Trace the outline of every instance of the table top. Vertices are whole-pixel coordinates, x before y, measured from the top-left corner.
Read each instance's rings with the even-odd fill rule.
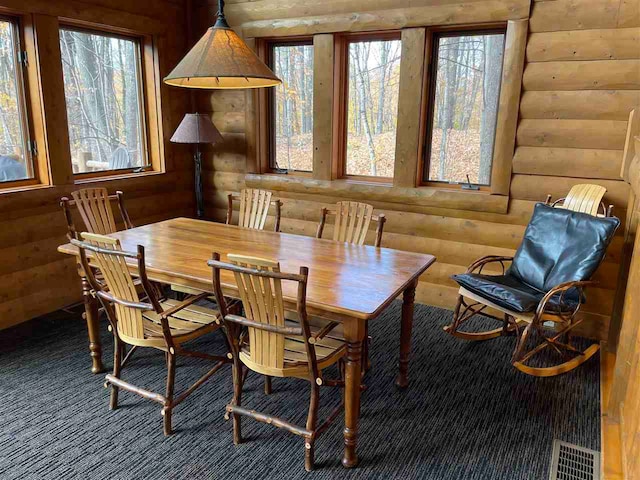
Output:
[[[300,266],[307,266],[309,270],[307,289],[307,305],[310,313],[326,312],[351,318],[370,319],[375,317],[408,286],[435,262],[435,257],[430,255],[369,246],[361,246],[291,234],[255,230],[206,221],[186,218],[177,218],[122,231],[109,235],[119,239],[124,250],[135,252],[138,244],[144,245],[148,278],[159,282],[176,284],[210,292],[212,291],[212,269],[206,264],[214,252],[220,253],[221,260],[225,261],[227,252],[278,260],[283,272],[298,273]],[[232,295],[236,289],[233,273],[223,271],[221,279],[226,294]],[[296,303],[296,285],[292,282],[282,281],[283,294],[286,301]],[[57,249],[61,253],[77,255],[77,248],[70,244],[64,244]]]

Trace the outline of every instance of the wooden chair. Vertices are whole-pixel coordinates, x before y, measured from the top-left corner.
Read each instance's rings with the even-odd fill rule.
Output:
[[[608,189],[599,185],[589,184],[579,184],[573,186],[565,198],[561,198],[551,203],[552,196],[548,195],[545,203],[557,208],[563,208],[578,212],[587,213],[594,216],[611,217],[613,206],[611,205],[607,208],[602,200]]]
[[[280,228],[282,202],[278,199],[272,198],[272,192],[264,190],[254,189],[243,189],[239,194],[234,193],[228,194],[228,206],[226,220],[226,224],[231,224],[233,213],[233,201],[240,201],[238,226],[254,229],[263,230],[265,226],[269,211],[270,206],[275,206],[275,218],[274,231],[279,232]]]
[[[385,214],[373,215],[373,206],[365,203],[343,201],[330,208],[323,207],[321,211],[321,219],[315,237],[322,238],[328,214],[329,215],[335,216],[335,220],[333,234],[334,241],[364,245],[366,237],[371,221],[377,222],[376,234],[374,246],[381,247],[383,231],[386,220]],[[365,335],[365,340],[362,353],[363,357],[362,367],[363,373],[370,369],[369,346],[371,339],[368,334],[368,323],[367,323]]]
[[[594,344],[582,351],[571,344],[571,331],[583,321],[576,316],[584,300],[584,288],[594,284],[591,278],[601,262],[620,222],[616,217],[599,217],[539,203],[536,207],[521,244],[514,257],[498,256],[486,256],[473,263],[464,274],[451,277],[460,285],[459,296],[452,323],[443,329],[455,337],[470,340],[484,340],[512,333],[518,337],[511,363],[522,372],[536,376],[553,376],[572,370],[587,360],[598,351],[598,344]],[[482,332],[466,331],[461,327],[478,314],[502,322],[502,328]],[[548,346],[563,357],[563,363],[548,367],[531,366],[526,363]],[[483,274],[484,266],[498,263],[501,267],[501,274]],[[490,314],[488,308],[498,312],[503,318]],[[535,336],[538,344],[533,347],[529,340]],[[554,326],[551,330],[545,324],[550,320]]]
[[[117,201],[119,210],[125,229],[134,228],[124,203],[124,192],[118,191],[113,195],[109,195],[106,188],[88,188],[75,191],[71,193],[73,200],[71,200],[67,197],[61,197],[60,204],[63,210],[68,230],[68,236],[70,239],[77,238],[77,231],[72,218],[71,207],[77,207],[85,226],[85,231],[92,233],[104,235],[117,232],[116,224],[111,206],[111,201]]]
[[[321,386],[344,386],[343,380],[331,380],[323,378],[322,371],[342,359],[346,351],[346,344],[340,337],[333,335],[332,330],[337,324],[321,328],[310,325],[306,310],[307,267],[301,267],[298,274],[282,273],[278,262],[265,259],[228,254],[228,263],[221,262],[219,253],[214,253],[209,265],[213,268],[213,286],[232,352],[234,393],[231,403],[226,407],[227,413],[226,418],[233,417],[234,443],[238,444],[242,441],[241,430],[241,416],[246,416],[287,430],[305,438],[305,467],[309,472],[314,467],[314,442],[341,410],[342,405],[336,408],[322,425],[317,426],[317,416],[319,401],[319,390]],[[268,376],[301,378],[310,381],[311,395],[306,425],[302,427],[276,417],[244,408],[241,404],[243,381],[242,363],[252,371]],[[221,270],[233,271],[246,316],[229,314],[220,279]],[[283,281],[295,282],[298,286],[297,301],[298,322],[285,320],[284,304],[281,285]],[[244,326],[247,330],[246,336],[240,333]]]
[[[114,338],[114,362],[113,373],[106,376],[105,386],[111,386],[110,409],[117,409],[118,391],[122,388],[164,405],[161,412],[164,418],[164,435],[170,435],[172,431],[171,419],[173,409],[187,398],[191,393],[225,364],[230,362],[229,358],[186,350],[182,344],[218,330],[222,326],[218,311],[194,305],[207,294],[192,297],[182,302],[170,300],[160,301],[146,275],[144,247],[139,245],[136,253],[123,251],[118,240],[107,236],[83,232],[80,240],[72,238],[71,242],[79,248],[81,263],[91,286],[106,312]],[[122,369],[138,347],[149,347],[164,351],[166,355],[167,371],[166,391],[164,395],[141,388],[121,379]],[[202,358],[216,362],[214,367],[178,396],[174,396],[176,357],[180,355]],[[126,262],[127,258],[135,260],[140,280],[147,297],[145,303],[141,300]],[[103,281],[98,280],[92,272],[95,267],[101,272]],[[124,344],[131,345],[128,353],[124,355]]]
[[[321,219],[317,230],[316,237],[321,239],[325,227],[327,215],[335,216],[335,220],[333,234],[333,241],[352,243],[359,245],[364,244],[371,221],[377,222],[376,236],[374,244],[377,248],[381,246],[383,230],[386,219],[385,214],[373,215],[373,206],[364,203],[343,201],[330,208],[323,207],[321,213]]]

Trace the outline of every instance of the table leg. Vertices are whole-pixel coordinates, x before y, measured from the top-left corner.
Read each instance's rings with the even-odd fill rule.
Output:
[[[358,460],[356,452],[358,425],[360,410],[361,368],[362,344],[362,337],[355,341],[349,340],[347,343],[345,373],[345,403],[344,454],[342,461],[343,466],[347,468],[353,468],[358,464]]]
[[[93,374],[101,373],[105,371],[102,361],[102,351],[100,339],[99,322],[99,314],[97,300],[91,294],[91,288],[86,278],[82,275],[81,279],[82,283],[83,299],[85,310],[85,316],[88,332],[90,353],[92,360],[92,366],[91,370]]]
[[[403,389],[408,386],[408,370],[411,347],[411,337],[414,312],[415,291],[417,284],[416,280],[405,289],[403,295],[403,299],[401,325],[400,344],[399,371],[396,381],[396,387]]]

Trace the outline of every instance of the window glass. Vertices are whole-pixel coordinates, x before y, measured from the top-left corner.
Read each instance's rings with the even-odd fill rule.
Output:
[[[432,101],[430,124],[429,152],[427,180],[443,182],[467,182],[467,177],[472,184],[490,185],[493,152],[504,49],[504,33],[481,33],[470,35],[443,35],[435,40],[436,63],[435,90]]]
[[[28,179],[33,177],[33,170],[32,161],[28,148],[29,141],[22,81],[22,66],[18,61],[18,31],[17,24],[8,20],[0,19],[0,182],[5,182]]]
[[[61,29],[60,35],[69,135],[74,173],[128,169],[148,166],[142,100],[141,68],[138,41],[110,34],[65,29]]]
[[[272,167],[301,171],[313,171],[313,45],[304,45],[274,45],[272,52],[273,71],[282,80],[281,84],[274,88],[272,111]]]
[[[348,85],[346,134],[347,140],[345,174],[349,175],[383,177],[393,177],[396,141],[397,109],[399,88],[401,40],[368,40],[350,42],[348,46]]]

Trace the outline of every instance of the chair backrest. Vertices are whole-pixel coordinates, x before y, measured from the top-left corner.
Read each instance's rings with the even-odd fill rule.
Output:
[[[378,222],[376,234],[375,246],[379,247],[381,245],[382,235],[385,219],[384,214],[377,215],[373,215],[373,206],[365,203],[346,201],[336,203],[335,207],[322,209],[322,217],[317,231],[316,238],[322,238],[327,215],[331,215],[335,216],[335,220],[333,234],[333,241],[350,243],[360,245],[364,244],[369,227],[372,220]]]
[[[260,230],[264,229],[268,215],[270,206],[273,205],[276,207],[275,218],[275,225],[274,230],[279,231],[281,211],[281,201],[272,198],[272,192],[266,190],[256,189],[242,189],[239,194],[232,193],[228,195],[228,206],[226,223],[231,224],[233,212],[233,200],[240,200],[238,225],[242,227]]]
[[[303,335],[308,352],[313,352],[311,362],[315,362],[315,351],[312,345],[308,344],[309,330],[306,313],[306,286],[308,271],[307,267],[301,267],[299,274],[282,273],[278,262],[266,259],[231,254],[227,255],[228,263],[220,262],[218,254],[214,254],[214,259],[208,263],[214,268],[213,281],[217,300],[222,314],[226,321],[235,321],[248,327],[251,361],[266,371],[282,369],[285,363],[285,334],[291,334],[291,329],[285,326],[284,304],[282,290],[282,280],[298,282],[298,315],[303,328],[296,334]],[[226,306],[220,283],[220,269],[233,271],[240,298],[244,307],[245,317],[226,315]]]
[[[113,151],[109,160],[109,170],[125,169],[131,167],[130,160],[130,156],[128,150],[124,147],[120,146]]]
[[[585,213],[593,215],[597,215],[599,210],[602,210],[601,214],[606,215],[607,213],[602,200],[607,190],[604,186],[589,184],[579,184],[573,186],[565,198],[558,199],[551,204],[553,207],[562,208],[573,211]],[[551,200],[549,195],[548,200]]]
[[[124,203],[124,197],[123,193],[119,191],[114,195],[109,195],[105,188],[88,188],[75,191],[71,193],[73,200],[70,200],[66,197],[62,197],[60,203],[64,213],[68,229],[68,236],[71,238],[77,238],[76,230],[72,218],[70,207],[75,206],[77,207],[85,226],[86,231],[97,234],[104,235],[116,232],[117,229],[111,205],[111,200],[117,200],[120,213],[124,222],[125,229],[128,229],[133,227]]]
[[[142,311],[152,309],[151,305],[142,304],[135,286],[134,281],[126,262],[126,258],[133,258],[138,260],[139,268],[144,276],[144,251],[142,247],[138,247],[138,253],[126,252],[122,250],[119,240],[104,235],[82,232],[80,236],[82,241],[71,241],[81,249],[81,257],[86,274],[93,288],[97,291],[101,299],[106,298],[113,306],[117,323],[118,334],[126,341],[144,340],[144,333]],[[92,251],[91,266],[98,268],[108,289],[106,294],[95,278],[87,262],[86,250]]]
[[[547,292],[552,288],[565,282],[589,280],[604,258],[607,249],[620,223],[617,217],[597,217],[589,214],[551,207],[540,202],[534,208],[534,212],[525,232],[524,237],[514,257],[509,273],[524,283],[542,292]]]

